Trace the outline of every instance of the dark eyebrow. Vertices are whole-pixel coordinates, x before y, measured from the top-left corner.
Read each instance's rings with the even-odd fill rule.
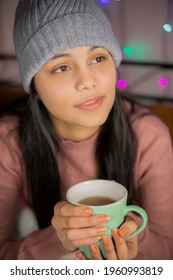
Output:
[[[93,51],[98,48],[102,48],[98,46],[91,46],[93,47],[89,48],[88,53]]]
[[[71,55],[65,53],[63,54],[58,54],[51,58],[51,60],[52,60],[63,57],[71,57]]]
[[[52,60],[63,57],[72,57],[72,55],[67,53],[61,53],[63,54],[58,54],[51,58],[51,60]],[[98,46],[93,46],[89,48],[88,53],[89,53],[93,51],[98,48],[102,48]]]

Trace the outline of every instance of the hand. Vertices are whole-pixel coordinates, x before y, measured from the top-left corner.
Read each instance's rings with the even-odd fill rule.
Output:
[[[61,201],[56,204],[54,208],[54,215],[52,219],[52,225],[56,231],[58,237],[63,247],[69,251],[73,251],[82,246],[93,244],[97,242],[101,239],[101,234],[106,231],[106,227],[101,225],[109,221],[109,217],[105,215],[92,215],[92,209],[88,207],[82,206],[75,206],[68,203],[64,201]]]
[[[136,256],[138,252],[138,241],[137,236],[127,239],[125,238],[130,234],[137,230],[137,226],[135,222],[132,218],[127,216],[126,219],[125,223],[121,225],[122,226],[118,229],[113,229],[112,231],[113,239],[115,243],[116,247],[116,250],[115,248],[112,240],[110,236],[106,235],[102,235],[102,240],[104,247],[107,261],[108,260],[123,260],[134,259]],[[100,252],[99,247],[95,244],[91,244],[90,247],[90,251],[93,259],[97,260],[101,260],[103,259]],[[77,258],[81,260],[85,260],[86,258],[83,253],[80,252],[76,254]]]

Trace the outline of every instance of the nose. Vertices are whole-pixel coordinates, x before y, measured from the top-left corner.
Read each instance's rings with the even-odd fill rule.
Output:
[[[84,90],[89,90],[95,87],[96,87],[97,83],[96,78],[90,69],[86,69],[84,70],[80,70],[76,79],[76,89],[80,92],[82,92]]]

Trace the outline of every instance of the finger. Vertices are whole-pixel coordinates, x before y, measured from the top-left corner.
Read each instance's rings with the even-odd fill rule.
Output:
[[[90,252],[92,257],[92,259],[97,260],[101,260],[103,259],[101,255],[99,247],[95,244],[92,244],[88,247],[90,248]],[[77,259],[81,260],[85,260],[87,259],[83,253],[81,252],[80,252],[76,254]]]
[[[133,218],[128,216],[126,218],[126,222],[121,226],[118,232],[119,236],[125,239],[128,251],[128,259],[134,259],[136,256],[138,252],[138,238],[137,236],[131,237],[127,237],[131,234],[137,230],[137,225]]]
[[[92,244],[97,243],[100,239],[101,241],[101,236],[96,236],[94,237],[88,237],[84,239],[77,239],[70,241],[70,243],[73,247],[78,248],[85,246],[88,246]]]
[[[97,260],[102,260],[103,259],[99,248],[97,245],[98,244],[91,244],[89,247],[92,258],[92,259]]]
[[[93,215],[89,217],[79,217],[75,216],[69,217],[65,217],[61,218],[61,227],[64,228],[84,228],[95,227],[100,225],[105,224],[109,221],[109,217],[105,215]],[[57,223],[59,222],[57,218]]]
[[[115,243],[118,259],[123,260],[132,259],[137,255],[138,249],[138,243],[137,238],[136,236],[128,239],[125,238],[125,236],[123,237],[120,236],[119,231],[118,229],[113,229],[112,232]],[[124,236],[126,233],[128,236],[128,232],[123,231]]]
[[[77,206],[70,204],[65,201],[61,201],[56,204],[54,208],[54,213],[58,215],[59,216],[88,216],[92,215],[92,209],[88,207],[81,206]]]
[[[129,255],[129,259],[133,259],[137,256],[138,252],[138,237],[136,236],[131,238],[130,238],[126,241],[128,248]]]
[[[52,218],[51,222],[54,228],[57,228],[55,229],[66,227],[66,220],[65,219],[63,223],[63,218],[72,216],[77,217],[83,216],[83,217],[92,215],[92,211],[91,208],[79,206],[75,206],[70,204],[65,201],[61,201],[57,203],[54,208],[54,214]]]
[[[137,225],[135,221],[130,217],[127,217],[125,223],[120,227],[118,231],[120,236],[124,238],[131,234],[137,230]]]
[[[64,229],[63,228],[62,233],[64,237],[64,238],[72,241],[73,240],[85,239],[91,237],[95,237],[99,236],[105,232],[108,229],[104,226],[100,227],[85,228],[79,229]]]
[[[119,236],[119,234],[118,229],[114,229],[113,228],[112,233],[115,243],[117,255],[117,259],[121,260],[125,260],[129,259],[129,254],[127,245],[126,240],[122,237]]]
[[[79,253],[76,253],[76,258],[79,260],[86,260],[86,259],[85,255],[81,252],[77,252]]]
[[[118,259],[116,251],[115,252],[115,247],[110,236],[106,235],[103,235],[102,237],[102,241],[104,248],[107,261],[108,260],[116,260]]]

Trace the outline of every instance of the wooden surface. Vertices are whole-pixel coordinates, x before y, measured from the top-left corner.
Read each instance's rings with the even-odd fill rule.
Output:
[[[9,87],[0,87],[0,110],[6,105],[8,104],[19,97],[23,96],[25,94],[22,88],[13,87],[7,88]]]
[[[152,111],[162,119],[167,125],[169,127],[172,139],[173,141],[173,106],[169,105],[157,104],[159,105],[153,105],[149,107]]]

